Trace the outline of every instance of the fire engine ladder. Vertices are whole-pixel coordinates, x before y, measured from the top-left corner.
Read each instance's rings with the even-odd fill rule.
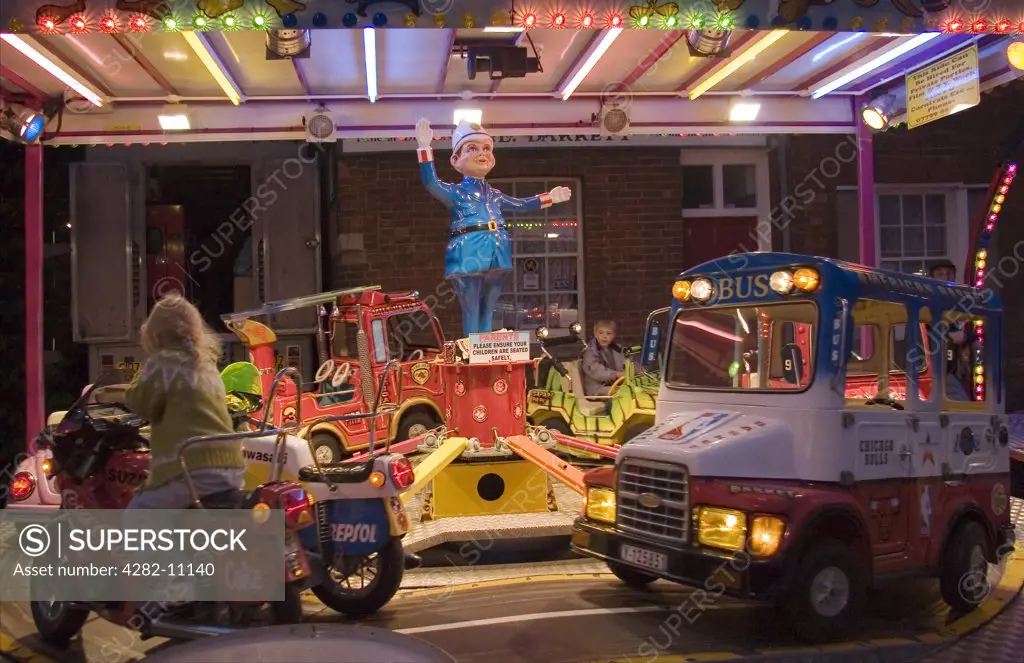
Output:
[[[381,290],[381,286],[362,286],[352,288],[320,293],[288,299],[269,302],[258,308],[224,314],[220,318],[225,322],[243,320],[259,316],[289,311],[330,303],[344,296],[358,295],[362,293]]]

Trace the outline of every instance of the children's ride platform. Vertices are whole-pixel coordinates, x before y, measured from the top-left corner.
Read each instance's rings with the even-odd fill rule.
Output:
[[[421,435],[393,444],[391,450],[400,453],[426,453],[415,469],[416,481],[404,497],[414,524],[404,543],[407,551],[416,552],[448,542],[474,542],[485,551],[498,539],[535,539],[570,535],[572,523],[582,504],[583,472],[551,452],[558,444],[613,458],[619,448],[582,441],[541,426],[526,423],[527,370],[533,366],[533,359],[503,355],[497,361],[477,362],[479,346],[512,342],[527,335],[516,332],[496,332],[446,344],[445,352],[434,361],[444,387],[445,423]],[[358,461],[363,454],[356,454],[349,462]]]

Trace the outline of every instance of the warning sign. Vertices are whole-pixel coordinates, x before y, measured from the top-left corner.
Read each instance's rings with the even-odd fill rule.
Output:
[[[980,103],[980,86],[977,44],[906,76],[907,123],[909,128],[920,126],[974,106]]]
[[[530,332],[496,332],[493,333],[470,334],[470,364],[483,364],[528,361],[530,357]]]

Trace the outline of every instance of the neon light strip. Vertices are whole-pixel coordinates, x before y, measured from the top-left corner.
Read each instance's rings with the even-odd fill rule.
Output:
[[[905,54],[913,50],[937,37],[943,36],[938,32],[930,32],[920,34],[906,41],[849,72],[836,78],[822,86],[812,92],[812,98],[817,99],[873,72]]]
[[[597,63],[623,31],[625,28],[617,27],[606,29],[596,46],[570,80],[561,93],[562,101],[567,100],[591,71]]]
[[[857,32],[846,37],[834,44],[829,46],[813,56],[812,58],[812,62],[817,62],[831,53],[842,47],[867,35],[869,33],[861,32]]]
[[[241,101],[241,92],[230,79],[225,71],[217,61],[214,55],[200,36],[193,31],[181,31],[182,35],[205,66],[211,75],[234,105],[239,105]]]
[[[375,29],[371,27],[363,28],[364,54],[367,88],[367,95],[371,103],[375,102],[378,97],[377,64],[376,55],[376,38]]]
[[[95,106],[100,107],[104,106],[104,100],[97,94],[90,89],[81,81],[71,75],[53,61],[34,48],[19,36],[11,33],[1,33],[0,39],[12,46],[67,86],[82,96]]]
[[[788,33],[784,28],[771,31],[749,47],[731,59],[721,68],[715,71],[694,88],[689,94],[689,98],[693,101],[734,73]]]

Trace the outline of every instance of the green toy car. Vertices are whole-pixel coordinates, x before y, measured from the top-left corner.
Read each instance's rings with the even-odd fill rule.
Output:
[[[624,376],[613,384],[607,397],[588,398],[584,395],[579,356],[586,347],[580,336],[580,328],[578,323],[570,328],[570,333],[567,337],[551,338],[546,328],[538,329],[537,335],[544,356],[539,365],[538,388],[530,389],[527,396],[527,416],[532,423],[586,441],[609,446],[624,444],[653,425],[659,382],[657,373],[638,373],[630,357],[635,351],[627,351]],[[579,350],[573,359],[564,360],[554,357],[552,349],[575,345]],[[559,452],[583,459],[595,459],[600,457],[592,453],[558,446]]]

